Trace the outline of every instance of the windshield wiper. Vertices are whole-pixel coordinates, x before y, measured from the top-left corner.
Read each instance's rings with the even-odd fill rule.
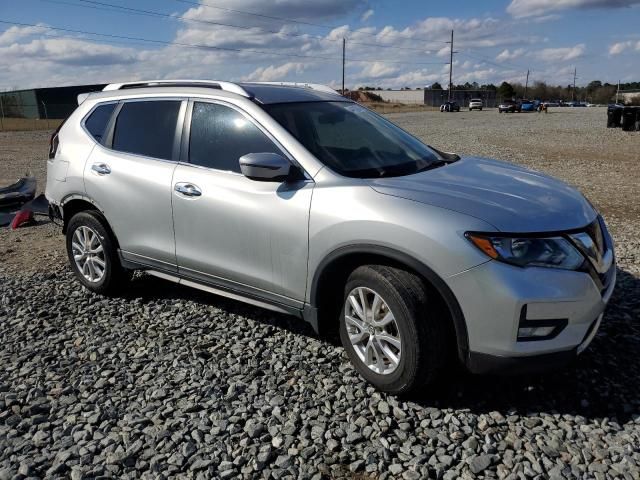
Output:
[[[453,161],[439,160],[437,160],[430,163],[423,168],[415,172],[418,173],[438,168],[444,166],[448,164],[453,163]]]
[[[460,156],[454,153],[443,152],[443,151],[437,149],[430,145],[428,145],[428,147],[437,153],[442,159],[444,161],[447,163],[451,163],[456,161],[460,159]]]

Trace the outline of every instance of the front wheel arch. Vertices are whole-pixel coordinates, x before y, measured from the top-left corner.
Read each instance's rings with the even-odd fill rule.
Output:
[[[365,244],[340,247],[329,254],[321,261],[314,273],[309,293],[309,299],[311,307],[317,309],[317,325],[320,333],[335,333],[339,312],[333,312],[331,307],[337,304],[341,307],[343,288],[350,273],[360,266],[373,264],[390,266],[403,269],[415,274],[421,278],[425,284],[442,302],[451,318],[452,333],[455,339],[458,358],[466,364],[469,349],[468,334],[466,324],[462,310],[454,294],[441,277],[430,268],[406,253],[388,247],[372,244]],[[336,303],[337,298],[341,299]]]

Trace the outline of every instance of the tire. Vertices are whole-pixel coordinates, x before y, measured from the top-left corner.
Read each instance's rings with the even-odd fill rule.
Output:
[[[482,111],[484,109],[480,108],[479,107],[479,111]]]
[[[346,282],[340,319],[340,335],[342,343],[350,359],[361,376],[381,391],[396,394],[407,394],[435,380],[445,361],[446,330],[441,313],[434,302],[432,307],[428,300],[426,288],[421,279],[409,272],[388,266],[369,265],[359,267],[353,271]],[[373,307],[375,295],[380,296],[378,320],[392,318],[386,326],[376,328],[373,321],[363,322],[350,299],[352,295],[358,304],[363,305],[359,292],[363,292],[369,313]],[[382,339],[390,337],[399,345],[400,349]],[[367,359],[372,366],[367,365]],[[377,352],[383,353],[378,357]]]
[[[109,295],[116,293],[125,285],[130,278],[130,273],[121,266],[118,255],[115,240],[103,217],[95,211],[82,211],[72,217],[67,226],[66,239],[67,253],[71,267],[79,282],[88,289],[98,294]],[[76,260],[76,256],[85,257],[80,259]]]

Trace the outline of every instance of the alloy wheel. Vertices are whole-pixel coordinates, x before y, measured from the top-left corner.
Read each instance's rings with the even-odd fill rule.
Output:
[[[99,236],[94,230],[86,226],[80,226],[74,231],[72,242],[72,251],[74,260],[78,269],[85,279],[92,283],[96,283],[103,279],[106,269],[106,264],[103,246]]]
[[[399,364],[402,352],[402,344],[399,329],[394,315],[387,303],[378,293],[371,289],[364,287],[356,287],[348,295],[344,306],[346,330],[351,344],[360,360],[370,369],[377,374],[386,375],[390,374],[396,370]]]

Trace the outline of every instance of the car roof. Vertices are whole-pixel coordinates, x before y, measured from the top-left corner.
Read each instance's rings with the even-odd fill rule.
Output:
[[[239,83],[247,92],[249,92],[256,101],[263,104],[268,104],[298,102],[329,101],[347,101],[349,100],[341,96],[337,92],[332,93],[300,87],[283,85],[270,85],[254,83]]]
[[[102,92],[91,93],[91,98],[114,98],[140,96],[147,94],[155,95],[159,93],[166,95],[194,95],[201,94],[205,96],[215,95],[220,96],[238,96],[247,98],[261,104],[325,101],[349,101],[332,88],[324,85],[304,83],[282,82],[249,82],[235,83],[223,81],[203,80],[150,80],[106,85]],[[82,103],[90,94],[80,94],[77,102]]]

